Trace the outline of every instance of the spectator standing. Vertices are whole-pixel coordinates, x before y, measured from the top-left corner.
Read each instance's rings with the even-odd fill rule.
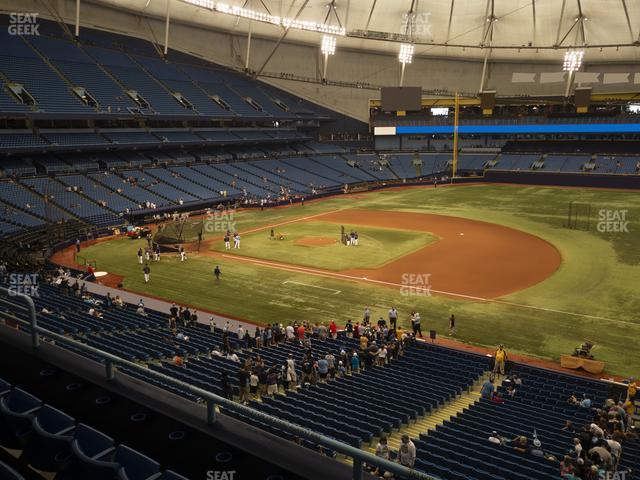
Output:
[[[424,338],[421,329],[421,318],[419,313],[415,311],[412,315],[411,320],[413,331],[414,336],[418,336],[419,333],[420,338]]]
[[[223,371],[222,373],[221,380],[221,385],[224,393],[224,397],[230,400],[233,400],[232,386],[231,385],[230,381],[229,381],[227,372]]]
[[[286,380],[288,383],[288,388],[290,389],[296,386],[297,382],[297,376],[295,368],[295,361],[292,354],[289,354],[288,358],[286,362]]]
[[[397,327],[397,323],[398,313],[395,307],[392,306],[388,313],[389,320],[391,329],[395,331]]]
[[[357,352],[354,351],[351,358],[351,367],[352,373],[359,373],[360,369],[360,360],[358,356]]]
[[[402,465],[409,468],[413,468],[415,463],[416,455],[416,448],[414,443],[412,442],[407,434],[403,434],[401,438],[401,444],[398,453],[397,461]]]
[[[496,351],[494,357],[494,365],[493,372],[495,373],[500,372],[503,376],[505,372],[505,365],[507,358],[507,353],[505,350],[503,345],[501,344]]]
[[[337,337],[337,326],[335,322],[332,319],[329,325],[329,332],[332,339],[336,339]]]
[[[248,404],[249,399],[250,381],[250,374],[246,367],[241,367],[238,373],[238,380],[239,384],[240,396],[239,401],[245,405]]]
[[[637,384],[634,377],[629,378],[629,384],[627,390],[627,395],[628,399],[632,402],[634,402],[637,395]]]
[[[493,378],[489,378],[483,385],[481,389],[481,396],[482,398],[491,399],[494,391],[495,389]]]
[[[347,339],[348,338],[353,338],[353,330],[354,332],[353,326],[351,320],[348,320],[345,326],[345,331]]]
[[[319,378],[320,383],[326,383],[326,380],[328,375],[329,369],[329,365],[326,359],[327,358],[320,358],[317,363],[318,372]]]

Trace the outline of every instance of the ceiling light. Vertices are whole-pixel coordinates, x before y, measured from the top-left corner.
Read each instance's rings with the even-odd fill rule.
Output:
[[[336,44],[337,42],[336,37],[329,35],[323,35],[321,47],[321,50],[324,55],[334,55],[336,50]]]
[[[400,63],[405,64],[412,64],[412,59],[414,52],[414,44],[404,44],[404,43],[400,45],[400,49],[398,57]]]
[[[186,3],[188,3],[197,6],[206,8],[212,10],[214,9],[215,3],[213,0],[182,0]]]
[[[582,62],[584,54],[584,50],[569,50],[565,52],[563,67],[563,70],[569,72],[574,72],[579,70],[582,65]]]

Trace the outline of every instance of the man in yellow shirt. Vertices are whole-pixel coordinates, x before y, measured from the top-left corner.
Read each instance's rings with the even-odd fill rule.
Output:
[[[495,373],[500,372],[503,376],[505,372],[505,363],[507,359],[507,354],[504,349],[503,345],[499,345],[499,346],[495,353],[494,358],[495,359],[493,371]]]
[[[628,399],[632,402],[634,402],[637,394],[637,385],[635,380],[632,376],[629,380],[628,389],[627,391],[628,395]]]

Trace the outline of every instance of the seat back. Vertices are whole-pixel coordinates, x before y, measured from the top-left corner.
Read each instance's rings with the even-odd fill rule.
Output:
[[[170,470],[165,470],[159,480],[188,480],[187,478],[174,472]]]
[[[19,388],[15,388],[10,392],[1,398],[0,399],[0,406],[5,414],[14,415],[24,415],[42,406],[42,401],[36,397]]]
[[[39,411],[34,421],[39,426],[41,430],[51,435],[55,435],[75,425],[75,419],[61,411],[49,405],[44,405]]]
[[[84,424],[78,424],[74,437],[74,443],[84,455],[90,458],[96,458],[101,453],[114,446],[114,440],[106,435]]]
[[[24,477],[4,462],[0,461],[0,478],[4,480],[24,480]]]
[[[116,450],[114,460],[121,465],[124,470],[127,479],[132,480],[144,480],[158,473],[160,469],[160,464],[152,459],[135,450],[121,444]]]
[[[11,388],[11,384],[1,378],[0,379],[0,397],[10,392]]]

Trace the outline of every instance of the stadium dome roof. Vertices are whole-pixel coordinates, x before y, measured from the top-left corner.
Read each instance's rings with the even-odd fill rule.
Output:
[[[586,49],[585,61],[637,61],[640,57],[640,1],[636,0],[224,0],[171,0],[171,17],[175,20],[189,22],[205,27],[245,34],[251,22],[252,34],[263,37],[280,38],[285,31],[286,19],[307,23],[290,28],[286,35],[287,41],[319,44],[323,29],[338,33],[337,48],[361,49],[397,54],[400,43],[415,43],[415,56],[432,56],[482,59],[490,46],[492,59],[523,61],[540,60],[562,60],[565,50],[572,48]],[[158,17],[166,15],[166,0],[99,0],[104,4]]]

